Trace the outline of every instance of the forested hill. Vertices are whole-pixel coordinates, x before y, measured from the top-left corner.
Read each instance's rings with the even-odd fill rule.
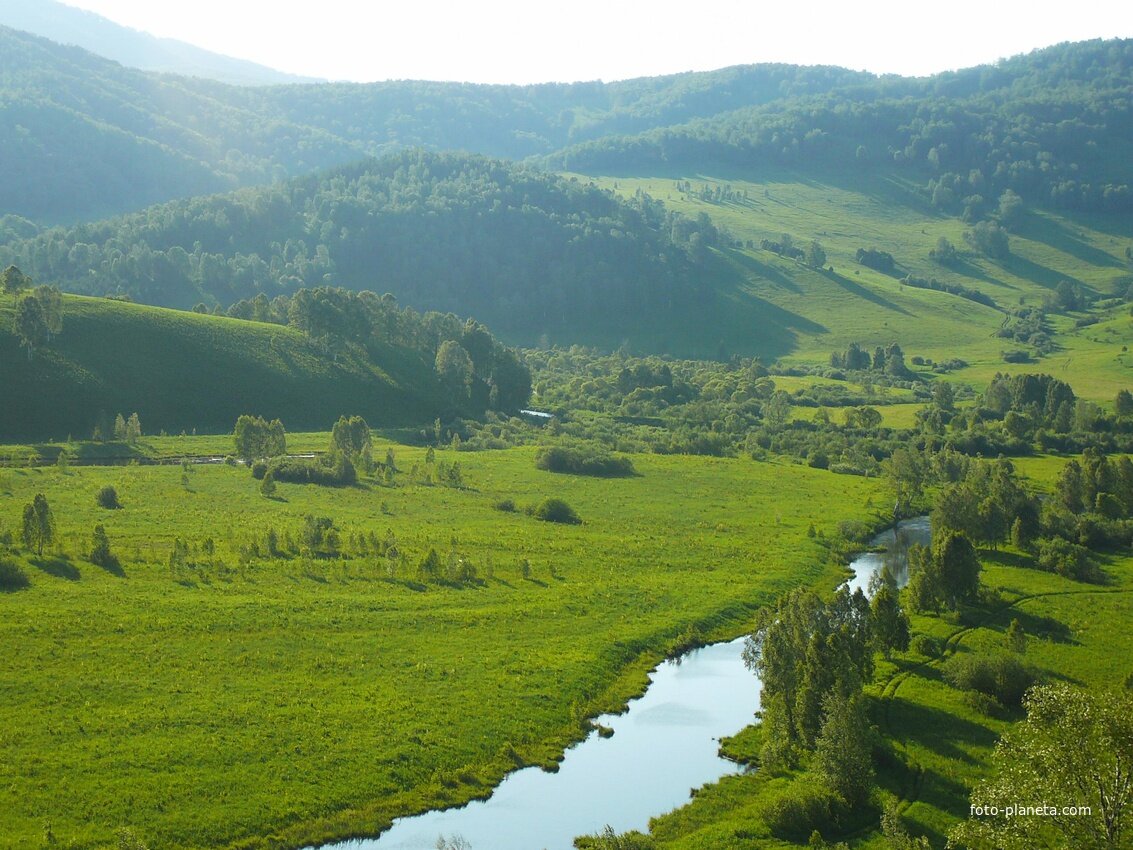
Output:
[[[13,263],[34,278],[83,294],[122,294],[146,303],[189,308],[200,302],[223,306],[264,293],[269,298],[305,287],[328,285],[393,294],[403,305],[473,316],[521,341],[536,342],[540,334],[584,326],[614,329],[663,315],[679,315],[705,297],[702,267],[718,234],[706,217],[688,219],[643,196],[626,201],[590,185],[510,163],[472,155],[407,151],[290,182],[162,205],[118,219],[50,231],[0,247],[0,268]]]
[[[1065,44],[989,66],[918,80],[892,78],[723,114],[633,136],[609,136],[577,145],[544,160],[551,167],[593,174],[652,173],[660,169],[774,165],[821,169],[876,166],[896,169],[926,182],[935,207],[959,214],[969,197],[978,203],[1010,189],[1036,205],[1096,211],[1133,210],[1133,162],[1127,153],[1133,135],[1133,40]]]
[[[515,351],[500,344],[483,325],[434,312],[422,315],[372,293],[355,293],[324,287],[252,303],[244,320],[75,296],[52,299],[48,286],[9,295],[0,291],[0,381],[12,403],[0,405],[0,440],[89,437],[96,425],[107,435],[107,418],[137,412],[147,433],[192,431],[225,433],[242,413],[281,419],[289,429],[327,430],[340,415],[362,415],[372,426],[403,426],[482,414],[486,408],[512,413],[528,403],[531,377]],[[36,328],[27,304],[53,302],[58,320],[51,333]]]
[[[470,151],[511,158],[550,153],[576,141],[617,133],[633,133],[739,107],[870,80],[871,75],[839,69],[756,66],[618,82],[512,86],[417,82],[236,87],[199,79],[147,73],[22,32],[0,27],[0,157],[7,177],[0,187],[0,212],[47,222],[72,221],[139,209],[147,204],[300,175],[406,146]]]
[[[298,176],[406,147],[474,152],[508,158],[544,157],[552,167],[593,172],[711,164],[787,163],[802,166],[881,164],[905,169],[944,185],[940,196],[990,195],[1010,187],[1033,202],[1101,209],[1126,208],[1131,166],[1123,148],[1133,129],[1128,93],[1133,87],[1133,41],[1088,42],[1051,48],[991,65],[919,79],[875,75],[830,67],[757,65],[618,82],[509,86],[419,82],[238,87],[194,78],[146,73],[18,31],[0,27],[0,213],[48,223],[88,220],[171,200]]]

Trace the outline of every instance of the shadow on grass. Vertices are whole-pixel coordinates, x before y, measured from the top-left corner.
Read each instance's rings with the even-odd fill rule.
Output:
[[[1070,255],[1083,262],[1095,266],[1123,269],[1125,265],[1110,254],[1087,243],[1060,223],[1044,216],[1026,215],[1017,231],[1019,235],[1044,244]]]
[[[31,564],[46,574],[72,581],[78,581],[81,577],[79,570],[64,556],[50,558],[33,558],[29,560]]]
[[[900,736],[908,740],[935,752],[945,758],[973,765],[979,762],[957,744],[961,742],[989,749],[995,744],[998,735],[990,729],[945,710],[895,697],[890,712],[890,721]]]
[[[96,563],[92,561],[91,563],[101,568],[108,573],[119,578],[125,578],[126,574],[118,558],[114,557],[105,563]]]
[[[831,272],[823,270],[817,270],[819,274],[834,282],[847,291],[865,300],[889,310],[908,316],[913,314],[884,297],[861,285],[856,283],[836,272]]]

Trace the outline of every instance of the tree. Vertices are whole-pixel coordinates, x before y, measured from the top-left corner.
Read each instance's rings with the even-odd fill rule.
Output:
[[[1133,393],[1126,389],[1122,389],[1116,394],[1114,407],[1117,417],[1127,417],[1133,415]]]
[[[824,717],[821,730],[815,745],[815,767],[826,785],[849,805],[854,806],[861,804],[868,798],[873,785],[874,773],[872,758],[873,733],[865,713],[863,696],[859,693],[847,695],[832,690],[824,700]]]
[[[957,250],[954,245],[946,237],[940,236],[934,249],[930,250],[929,255],[931,260],[946,266],[954,264],[958,258]]]
[[[91,549],[88,559],[91,563],[109,569],[113,569],[119,566],[118,560],[112,553],[108,536],[103,525],[99,524],[94,527]]]
[[[246,461],[269,457],[278,457],[286,454],[286,436],[283,425],[278,419],[268,422],[261,417],[244,414],[237,419],[234,429],[235,448],[237,456]]]
[[[783,428],[787,423],[791,410],[791,397],[789,393],[783,390],[775,390],[763,407],[762,411],[765,425],[769,428],[775,430]]]
[[[116,489],[111,485],[105,485],[100,489],[96,495],[96,503],[101,507],[110,510],[115,510],[121,507]]]
[[[276,492],[277,488],[273,471],[268,468],[260,484],[260,494],[270,499]]]
[[[365,420],[360,416],[348,417],[342,415],[332,428],[332,449],[336,449],[351,458],[359,457],[370,450],[372,445],[371,431]]]
[[[1026,650],[1027,640],[1027,635],[1020,622],[1017,618],[1013,618],[1005,634],[1005,642],[1009,650],[1018,654],[1024,654]]]
[[[27,349],[28,361],[32,360],[35,348],[45,343],[47,339],[48,333],[46,318],[39,300],[32,295],[23,295],[17,303],[14,319],[14,330],[22,345]]]
[[[937,564],[945,602],[954,611],[961,602],[973,601],[978,593],[981,567],[979,559],[974,547],[967,537],[958,532],[949,532],[938,542],[934,542],[933,551],[933,559]]]
[[[62,294],[58,287],[43,285],[36,287],[33,294],[39,302],[43,311],[48,342],[62,331],[63,322],[62,317]]]
[[[435,360],[435,370],[449,389],[464,397],[469,395],[473,374],[473,363],[468,353],[459,343],[452,340],[445,340],[439,347]]]
[[[1063,846],[1074,848],[1116,848],[1129,846],[1123,836],[1133,802],[1133,693],[1113,691],[1086,691],[1062,683],[1031,688],[1024,701],[1027,718],[1004,733],[991,758],[993,776],[979,783],[970,796],[974,814],[950,833],[950,847],[954,842],[976,849],[1020,850],[1050,845],[1051,833],[1061,836]],[[1010,817],[1003,816],[1008,805],[1023,808]],[[1065,807],[1079,807],[1072,815]]]
[[[893,650],[904,651],[908,649],[910,637],[910,629],[908,617],[901,608],[898,594],[889,583],[882,583],[875,591],[870,603],[873,636],[876,645],[888,659]]]
[[[812,240],[807,250],[806,257],[806,264],[813,268],[822,268],[826,265],[827,256],[821,244],[816,240]]]
[[[44,546],[52,544],[55,534],[55,528],[53,516],[46,498],[43,494],[37,494],[31,503],[24,507],[22,537],[25,546],[35,549],[38,556],[42,557]]]
[[[6,294],[12,295],[17,294],[26,289],[31,285],[31,280],[17,267],[13,265],[9,265],[0,275],[0,286]]]

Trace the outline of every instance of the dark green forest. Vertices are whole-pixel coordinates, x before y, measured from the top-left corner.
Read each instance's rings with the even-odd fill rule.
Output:
[[[697,270],[720,236],[706,217],[691,220],[642,195],[628,202],[576,180],[567,180],[525,167],[472,155],[427,153],[416,149],[274,186],[162,205],[118,219],[43,232],[35,238],[0,247],[0,266],[15,264],[36,279],[55,281],[70,291],[96,295],[115,294],[162,306],[230,305],[239,300],[290,294],[301,288],[327,285],[394,293],[401,302],[414,307],[470,315],[534,343],[540,333],[588,322],[597,326],[636,314],[682,310],[706,297]]]

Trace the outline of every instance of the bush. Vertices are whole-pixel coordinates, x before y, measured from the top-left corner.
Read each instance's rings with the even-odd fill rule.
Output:
[[[27,577],[17,564],[12,560],[5,558],[0,558],[0,591],[12,591],[22,589],[30,585]]]
[[[1020,706],[1025,693],[1036,681],[1035,673],[1014,655],[991,655],[968,653],[955,656],[944,664],[944,678],[953,686],[961,690],[978,692],[994,698],[1002,705],[1014,708]]]
[[[96,495],[96,501],[99,506],[103,508],[113,510],[121,507],[116,490],[113,486],[108,485],[101,488]]]
[[[576,525],[582,522],[576,512],[562,499],[552,497],[545,499],[533,509],[532,516],[542,521]]]
[[[1101,572],[1091,557],[1088,549],[1060,538],[1042,539],[1038,543],[1037,565],[1040,569],[1079,581],[1095,583],[1101,581]]]
[[[516,512],[516,507],[515,502],[510,498],[505,498],[495,503],[495,509],[504,512]]]
[[[940,652],[940,647],[938,641],[934,638],[925,634],[917,634],[913,638],[910,644],[911,650],[919,654],[929,658],[934,658],[939,656]]]
[[[781,839],[802,842],[815,830],[822,832],[829,831],[836,814],[835,808],[837,801],[832,792],[825,788],[795,784],[788,790],[768,803],[761,812],[762,818],[772,834]]]
[[[585,449],[559,446],[539,448],[535,458],[535,464],[537,468],[547,471],[601,477],[625,477],[635,475],[635,470],[629,458],[617,457],[594,447]]]
[[[265,476],[268,469],[268,463],[263,460],[257,460],[250,465],[251,473],[254,479],[258,480],[262,480]]]
[[[324,486],[348,486],[356,483],[357,475],[354,465],[345,455],[338,453],[329,453],[321,459],[314,461],[282,457],[272,460],[265,470],[264,474],[270,471],[275,481],[302,484],[312,484]]]

